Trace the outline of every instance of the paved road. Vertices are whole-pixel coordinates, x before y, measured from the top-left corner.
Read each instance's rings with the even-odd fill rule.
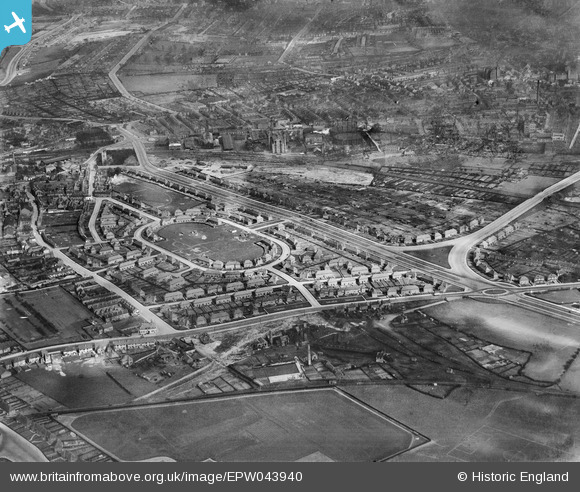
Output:
[[[103,239],[99,235],[96,229],[96,221],[100,211],[102,203],[102,198],[94,198],[95,206],[89,219],[88,225],[89,231],[92,237],[95,242],[103,242]]]
[[[458,286],[464,287],[466,292],[482,291],[491,287],[500,287],[513,292],[517,287],[511,284],[494,281],[481,276],[469,268],[467,261],[469,250],[484,239],[516,220],[548,197],[579,181],[580,176],[579,172],[553,185],[524,202],[483,228],[469,235],[453,240],[453,247],[449,257],[451,268],[446,268],[412,256],[396,247],[384,245],[306,215],[290,211],[243,196],[208,183],[199,181],[165,170],[156,168],[150,162],[143,144],[136,135],[126,129],[120,130],[133,144],[142,170],[158,177],[177,184],[203,191],[223,201],[253,208],[265,214],[272,214],[279,219],[291,221],[302,225],[308,229],[315,230],[321,235],[343,242],[352,247],[374,254],[378,257],[402,266],[424,272],[436,278]],[[563,319],[569,319],[568,309],[562,306],[558,306],[548,309],[535,299],[527,298],[524,303],[539,312]],[[545,290],[556,290],[559,286],[545,287]],[[442,247],[441,243],[431,247]],[[580,321],[576,316],[575,322]]]
[[[335,239],[362,250],[370,252],[386,260],[406,267],[434,273],[438,278],[457,285],[464,285],[461,277],[448,270],[425,261],[400,252],[371,240],[311,217],[252,199],[208,183],[199,181],[167,170],[157,168],[150,163],[144,145],[135,134],[121,127],[120,132],[128,139],[132,141],[140,164],[140,169],[150,174],[177,184],[203,191],[223,201],[255,209],[265,214],[272,214],[282,220],[286,220],[301,224],[308,228]],[[469,282],[467,286],[476,290],[491,285],[484,279],[477,279]]]
[[[305,285],[292,277],[283,272],[276,270],[269,266],[268,270],[284,279],[290,285],[296,288],[305,298],[309,302],[311,306],[320,307],[321,305],[318,301],[312,294],[305,286]]]
[[[223,222],[244,231],[261,236],[276,243],[281,247],[282,251],[280,256],[270,263],[257,267],[241,270],[239,272],[251,272],[265,269],[278,276],[284,279],[302,293],[302,294],[312,306],[321,306],[318,302],[306,287],[295,279],[275,269],[274,267],[285,260],[290,254],[290,248],[286,243],[231,221],[223,219]],[[135,232],[134,237],[149,247],[174,258],[180,262],[186,265],[191,269],[195,269],[204,271],[208,269],[203,267],[180,256],[143,238],[142,234],[145,229],[152,224],[148,223],[138,228]]]
[[[175,331],[171,333],[180,336],[196,335],[204,332],[211,333],[224,333],[254,326],[278,321],[297,316],[303,316],[316,313],[322,310],[331,310],[345,306],[350,306],[358,304],[366,304],[370,300],[361,300],[359,301],[350,301],[312,307],[305,307],[263,315],[262,316],[228,322],[222,324]],[[410,301],[431,300],[444,297],[449,301],[461,298],[463,294],[459,293],[452,294],[427,294],[410,297],[400,297],[388,299],[372,299],[376,301],[383,301],[393,304],[406,303]],[[62,351],[68,348],[78,346],[81,341],[51,345],[27,351],[0,356],[0,363],[19,357],[35,354],[42,350],[55,350]],[[91,340],[90,343],[101,344],[105,346],[110,343],[119,342],[127,342],[154,337],[158,335],[165,335],[162,332],[156,335],[149,335],[138,337],[126,337],[108,338]]]
[[[31,223],[34,238],[37,244],[45,248],[50,250],[53,256],[61,260],[64,264],[72,269],[78,274],[85,278],[91,278],[98,284],[119,296],[140,312],[140,316],[158,328],[158,334],[167,334],[178,333],[173,327],[153,314],[147,307],[143,305],[116,285],[84,267],[80,265],[67,256],[59,249],[53,247],[45,242],[38,230],[37,224],[38,218],[38,208],[31,193],[27,192],[33,207],[33,214]]]
[[[113,67],[109,73],[109,77],[122,96],[139,105],[147,107],[156,111],[160,111],[177,115],[177,112],[136,97],[127,91],[127,90],[118,78],[117,74],[122,67],[151,37],[154,33],[171,23],[177,20],[187,5],[183,4],[176,13],[174,17],[166,21],[154,28],[144,35],[118,63]]]
[[[222,218],[221,220],[231,226],[244,231],[250,234],[256,235],[276,244],[281,248],[281,254],[271,262],[258,267],[250,268],[242,271],[252,272],[263,269],[266,267],[273,267],[285,261],[290,255],[291,251],[288,244],[274,237],[265,234],[256,229],[253,229],[244,225]]]
[[[191,269],[205,271],[208,269],[188,260],[185,258],[159,246],[154,243],[143,238],[142,234],[144,230],[153,224],[149,223],[141,226],[134,232],[134,237],[140,241],[145,245],[150,248],[168,256],[185,265]]]
[[[6,71],[4,79],[0,82],[0,86],[6,86],[18,75],[18,66],[23,57],[30,53],[37,44],[57,31],[65,27],[70,23],[81,17],[77,15],[59,24],[52,29],[38,36],[32,38],[30,42],[22,47],[15,57],[10,61]]]
[[[518,220],[521,216],[540,204],[542,201],[556,193],[580,181],[580,171],[556,183],[530,198],[476,232],[460,238],[456,240],[449,256],[449,262],[452,270],[459,275],[469,278],[473,278],[479,276],[469,268],[467,261],[469,250],[488,237],[496,233],[513,222]]]

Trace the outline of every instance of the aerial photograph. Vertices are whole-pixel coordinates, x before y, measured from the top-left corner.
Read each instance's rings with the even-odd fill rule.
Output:
[[[32,16],[15,0],[0,8],[2,41],[7,40],[0,57],[0,462],[580,462],[580,0],[32,0]]]

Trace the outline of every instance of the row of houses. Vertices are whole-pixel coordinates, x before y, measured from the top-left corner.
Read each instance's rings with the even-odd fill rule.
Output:
[[[93,268],[112,267],[117,267],[120,269],[127,269],[136,265],[142,267],[154,262],[156,260],[150,256],[143,256],[145,252],[141,249],[122,246],[119,241],[111,241],[110,243],[96,244],[87,242],[84,246],[71,246],[68,251],[70,256]]]
[[[543,274],[525,275],[517,275],[509,272],[503,273],[498,272],[490,266],[488,262],[477,257],[474,261],[474,263],[477,269],[489,277],[495,280],[502,279],[517,284],[522,287],[536,285],[556,284],[559,280],[558,274],[554,273],[548,274],[547,276]]]
[[[424,294],[430,294],[434,292],[435,288],[434,283],[425,281],[425,279],[419,279],[414,275],[410,275],[406,277],[399,277],[395,280],[390,277],[384,277],[362,280],[351,277],[343,279],[339,282],[316,282],[313,286],[314,291],[322,298],[327,297],[337,297],[353,295],[363,295],[375,298],[385,295],[391,297]]]
[[[15,417],[16,422],[17,422],[49,444],[61,456],[67,461],[72,462],[112,462],[113,459],[85,440],[74,434],[65,426],[50,416],[38,415],[26,415],[20,414]]]
[[[484,225],[486,220],[482,217],[478,218],[474,218],[466,224],[462,224],[445,230],[442,232],[435,232],[416,235],[415,236],[409,235],[403,236],[403,244],[407,245],[412,244],[422,244],[431,241],[440,241],[446,239],[451,239],[459,235],[466,233]]]
[[[177,304],[163,306],[160,310],[161,314],[173,324],[182,328],[188,328],[239,319],[245,316],[258,316],[267,309],[285,307],[305,302],[302,294],[297,290],[287,286],[255,292],[244,292],[234,296],[225,295],[212,298],[205,298],[182,302]],[[205,317],[206,323],[201,319]]]
[[[521,224],[517,222],[509,225],[500,231],[496,234],[490,236],[481,242],[479,246],[481,248],[486,249],[500,241],[504,239],[509,235],[520,229]]]
[[[363,295],[372,298],[376,298],[384,296],[391,297],[407,296],[423,294],[434,294],[434,285],[421,283],[419,284],[414,284],[394,286],[383,288],[374,288],[367,285],[356,285],[336,288],[328,287],[323,287],[316,293],[320,299],[335,297],[345,297],[357,295]]]
[[[275,284],[279,283],[279,277],[272,275],[254,275],[242,276],[238,275],[228,278],[228,272],[218,272],[214,275],[205,274],[198,278],[188,280],[179,274],[160,270],[153,266],[142,270],[118,271],[108,272],[117,283],[127,285],[130,291],[138,296],[148,304],[159,302],[172,302],[187,299],[194,299],[202,297],[262,288],[268,284]]]
[[[188,302],[194,307],[198,307],[206,305],[215,304],[216,305],[259,298],[267,295],[273,292],[276,286],[266,286],[253,289],[246,289],[231,293],[219,294],[210,297],[186,298],[182,291],[166,293],[163,298],[163,302],[172,302],[183,301]],[[195,290],[197,294],[204,290],[200,288],[188,290],[191,295],[191,290]],[[203,291],[205,296],[207,291]]]
[[[90,310],[97,316],[107,322],[112,322],[122,320],[127,318],[131,315],[133,308],[127,304],[125,300],[101,286],[92,279],[87,279],[75,283],[74,285],[77,298]]]

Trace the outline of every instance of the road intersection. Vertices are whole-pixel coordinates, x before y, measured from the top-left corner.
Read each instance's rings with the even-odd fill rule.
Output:
[[[372,257],[430,275],[436,279],[461,288],[462,292],[446,296],[455,298],[461,295],[479,297],[483,296],[499,298],[537,312],[576,323],[580,323],[580,311],[570,309],[531,297],[525,291],[511,284],[499,282],[483,277],[469,266],[470,251],[483,240],[510,224],[554,194],[580,181],[580,171],[556,183],[520,204],[499,218],[473,233],[441,243],[403,247],[387,245],[338,227],[324,220],[293,211],[243,195],[209,182],[197,180],[166,169],[157,168],[149,160],[146,149],[139,135],[129,126],[116,128],[134,148],[139,164],[134,170],[140,171],[164,185],[174,185],[241,207],[249,207],[265,215],[271,215],[275,221],[293,223],[312,232],[313,236],[335,241],[352,250],[367,252]],[[152,313],[150,309],[140,303],[113,283],[79,265],[57,248],[50,247],[38,232],[34,217],[34,235],[37,243],[49,249],[68,266],[84,277],[91,277],[98,283],[119,295],[140,312],[145,319],[157,325],[160,333],[177,333],[175,329]],[[110,71],[109,76],[123,97],[137,104],[144,105],[157,111],[173,112],[137,98],[128,92],[117,76],[119,70],[155,32],[176,20],[185,6],[184,4],[175,16],[144,35]],[[411,255],[410,251],[440,248],[445,246],[452,246],[448,257],[449,269]],[[275,264],[264,266],[297,288],[312,306],[307,311],[316,311],[324,308],[304,285],[309,282],[301,282],[274,269]],[[95,198],[95,208],[89,222],[89,229],[94,239],[100,239],[96,229],[96,219],[104,198]],[[264,321],[263,317],[224,324],[224,329],[232,329]],[[134,236],[154,249],[169,253],[143,238],[142,233],[151,223],[138,227]],[[115,199],[105,198],[128,210],[135,211],[153,221],[159,219]],[[204,268],[170,252],[189,268]],[[542,285],[535,289],[550,290],[569,288],[562,285]],[[289,255],[289,248],[282,241],[274,240],[282,246],[282,260]],[[273,315],[276,320],[295,314],[290,311]],[[494,289],[501,288],[506,292],[501,295],[494,293]],[[94,153],[87,162],[94,168]],[[253,228],[252,233],[263,234]]]
[[[580,324],[580,311],[553,304],[549,305],[537,299],[524,294],[518,286],[485,278],[472,269],[469,264],[470,251],[483,240],[502,229],[542,203],[547,198],[580,181],[580,171],[554,184],[515,207],[504,215],[471,234],[440,243],[403,248],[382,244],[352,232],[337,227],[325,221],[297,212],[284,209],[222,188],[206,181],[199,181],[168,170],[155,167],[149,160],[145,147],[139,136],[130,129],[125,127],[119,130],[133,145],[142,171],[160,180],[205,193],[217,200],[245,207],[250,207],[264,214],[273,215],[276,219],[295,223],[315,232],[317,236],[335,240],[401,266],[424,272],[438,279],[463,288],[466,295],[476,294],[481,297],[481,292],[494,287],[500,287],[518,297],[518,304],[543,314]],[[432,249],[452,245],[448,258],[450,269],[413,256],[407,252],[413,248],[420,249]],[[558,284],[535,286],[535,290],[560,290],[568,287]]]

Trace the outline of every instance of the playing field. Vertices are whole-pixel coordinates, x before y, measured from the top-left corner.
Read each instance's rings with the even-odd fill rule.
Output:
[[[166,455],[178,461],[201,461],[210,458],[217,461],[293,461],[312,456],[323,456],[335,461],[369,461],[383,459],[421,444],[426,441],[382,414],[337,390],[323,390],[287,392],[251,395],[119,410],[103,411],[80,415],[72,424],[74,429],[123,460],[140,460]]]
[[[173,213],[177,209],[184,211],[200,204],[201,202],[180,193],[174,192],[154,184],[139,180],[128,179],[123,177],[121,183],[115,183],[114,188],[117,192],[129,194],[150,206],[159,208],[161,210],[166,210]]]
[[[228,261],[233,260],[239,261],[252,260],[260,257],[265,251],[255,243],[261,239],[255,235],[245,233],[233,226],[225,225],[214,227],[199,223],[170,224],[158,230],[157,234],[165,239],[156,244],[181,256],[191,260],[197,256],[204,255],[214,260]]]
[[[64,343],[72,341],[80,341],[83,327],[95,316],[76,299],[60,287],[55,287],[26,293],[7,296],[0,299],[0,327],[17,341],[28,348],[34,348],[45,345],[47,341]]]

